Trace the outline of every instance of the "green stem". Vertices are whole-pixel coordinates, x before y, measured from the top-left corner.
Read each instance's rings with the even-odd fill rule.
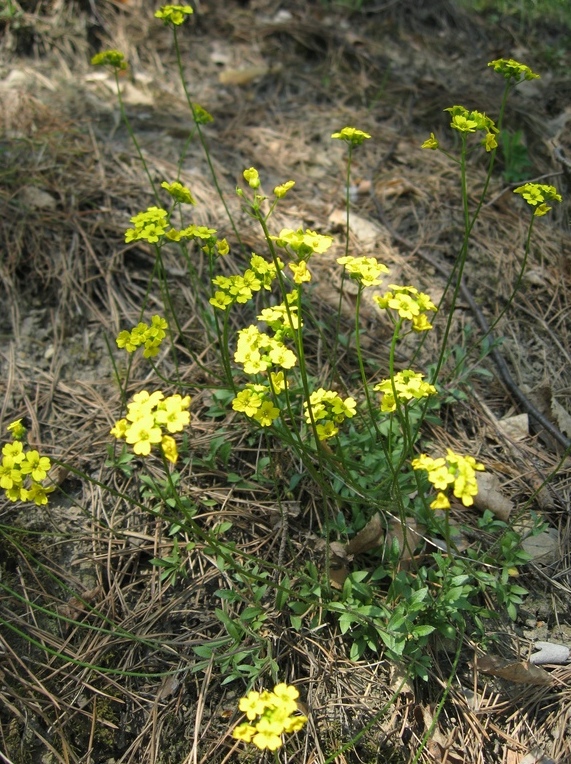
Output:
[[[199,122],[197,118],[195,109],[186,83],[177,33],[177,28],[173,26],[173,33],[177,63],[179,73],[186,99],[194,120],[197,132],[211,175],[215,188],[222,203],[235,236],[243,252],[246,253],[246,248],[243,243],[219,183],[217,175],[213,165],[207,143]]]
[[[117,94],[122,119],[126,127],[131,140],[136,150],[152,189],[154,197],[157,202],[158,206],[161,206],[161,201],[154,182],[150,174],[147,163],[144,157],[138,141],[136,137],[126,113],[119,83],[118,71],[115,67],[114,71]]]

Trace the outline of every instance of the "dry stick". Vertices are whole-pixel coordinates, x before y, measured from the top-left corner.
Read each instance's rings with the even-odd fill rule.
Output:
[[[494,336],[484,315],[462,279],[460,286],[461,293],[468,304],[483,334],[489,338],[492,345],[490,353],[498,371],[501,379],[510,392],[519,402],[523,409],[565,449],[571,449],[571,441],[538,410],[524,394],[514,380],[503,357],[493,345],[494,341]],[[418,248],[411,242],[393,229],[386,219],[372,183],[370,193],[376,208],[378,218],[387,229],[393,238],[408,249],[412,250],[433,267],[446,279],[450,278],[450,273],[448,269],[437,261],[429,254]]]

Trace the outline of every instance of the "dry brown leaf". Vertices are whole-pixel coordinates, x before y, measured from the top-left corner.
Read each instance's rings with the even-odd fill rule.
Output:
[[[384,535],[384,531],[381,520],[380,514],[376,513],[371,518],[364,528],[356,534],[354,538],[346,545],[346,552],[352,555],[362,553],[378,547],[381,545]]]
[[[514,507],[513,502],[504,496],[501,492],[501,487],[497,476],[486,472],[481,472],[477,474],[478,493],[474,498],[474,505],[479,509],[483,511],[488,509],[497,517],[501,520],[507,521]]]
[[[497,424],[500,430],[512,441],[521,441],[526,439],[529,435],[529,417],[527,413],[525,413],[499,420]]]
[[[388,527],[385,539],[385,548],[390,549],[395,539],[397,540],[400,551],[400,558],[401,562],[408,561],[412,559],[414,551],[422,537],[420,531],[420,527],[412,517],[406,521],[406,528],[404,528],[402,523],[397,519],[392,519]]]
[[[537,685],[547,685],[552,683],[552,678],[550,674],[543,669],[530,663],[529,661],[521,661],[511,662],[498,656],[488,655],[478,657],[477,665],[479,670],[485,673],[516,683],[521,683]]]
[[[560,430],[568,436],[571,437],[571,416],[561,404],[554,398],[552,398],[551,405],[553,415]]]
[[[268,65],[264,64],[238,69],[227,69],[219,73],[218,79],[221,84],[243,86],[252,82],[252,81],[269,73],[270,69]]]
[[[560,548],[560,542],[558,530],[554,528],[550,528],[535,536],[530,536],[522,541],[521,547],[532,557],[533,561],[546,565],[553,563],[561,557]]]
[[[332,588],[336,589],[341,590],[345,581],[349,574],[348,569],[344,566],[337,568],[330,568],[329,574],[329,578]]]

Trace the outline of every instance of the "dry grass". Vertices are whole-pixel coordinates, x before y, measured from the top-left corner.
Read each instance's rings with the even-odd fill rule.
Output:
[[[129,216],[151,203],[145,176],[118,120],[110,80],[93,74],[87,63],[94,44],[122,48],[131,62],[133,77],[125,86],[127,108],[154,178],[171,177],[188,123],[167,32],[152,22],[145,2],[20,3],[25,16],[2,30],[0,223],[4,245],[0,259],[2,299],[8,309],[0,345],[2,422],[28,416],[33,444],[91,477],[90,482],[63,470],[47,511],[0,504],[0,702],[0,747],[14,764],[40,760],[67,764],[91,761],[200,764],[258,760],[229,737],[243,684],[227,684],[214,660],[197,671],[193,647],[226,637],[213,611],[221,603],[214,593],[230,584],[204,539],[180,538],[187,577],[168,587],[149,560],[173,553],[169,525],[151,513],[152,502],[140,496],[137,479],[105,465],[109,428],[120,410],[120,395],[107,348],[119,329],[136,323],[153,264],[152,252],[123,244]],[[426,134],[442,125],[442,108],[468,99],[494,111],[493,86],[474,84],[474,74],[506,41],[443,1],[438,12],[406,2],[388,6],[383,16],[338,16],[317,5],[294,4],[291,17],[278,17],[275,2],[257,2],[255,12],[234,3],[225,14],[207,3],[182,38],[193,97],[216,116],[206,134],[247,247],[257,251],[264,245],[231,195],[243,167],[256,164],[269,187],[292,176],[298,185],[273,222],[275,228],[305,226],[335,233],[339,249],[342,241],[343,152],[328,136],[344,124],[355,123],[376,136],[355,156],[356,216],[351,243],[354,254],[377,255],[392,268],[391,279],[415,283],[438,297],[444,286],[440,273],[418,254],[425,251],[449,268],[460,237],[456,167],[440,154],[417,149]],[[285,615],[268,605],[259,650],[278,664],[281,676],[297,685],[309,711],[308,735],[299,735],[285,754],[290,762],[409,762],[429,738],[419,761],[518,764],[535,748],[562,764],[571,757],[569,667],[553,668],[553,685],[522,688],[470,668],[479,648],[466,640],[454,668],[454,654],[437,650],[429,683],[411,684],[389,660],[347,661],[347,643],[332,626],[296,634]],[[239,559],[249,554],[295,571],[309,558],[319,562],[320,500],[306,483],[287,523],[277,526],[272,485],[228,483],[228,470],[251,477],[265,448],[237,419],[208,416],[217,348],[207,346],[203,299],[186,281],[180,261],[166,258],[167,279],[183,330],[177,340],[185,382],[193,392],[193,422],[187,463],[180,470],[184,496],[197,507],[196,521],[207,531],[228,520]],[[568,202],[537,230],[523,289],[495,332],[506,337],[501,349],[519,385],[552,416],[552,399],[571,412]],[[559,461],[560,447],[539,435],[514,443],[498,428],[498,419],[515,411],[513,400],[499,382],[476,384],[467,402],[444,410],[444,424],[425,433],[432,443],[474,452],[498,474],[511,498],[522,507]],[[559,533],[562,555],[548,567],[530,565],[523,582],[533,593],[524,623],[499,625],[505,658],[529,656],[531,620],[551,639],[570,640],[569,471],[567,467],[533,505]],[[503,308],[517,276],[525,233],[518,206],[497,176],[476,234],[466,282],[490,320]],[[197,200],[196,221],[230,233],[200,152],[192,145],[182,171]],[[551,163],[552,147],[525,117],[536,170],[564,183],[560,166]],[[218,70],[259,65],[269,61],[271,73],[242,87],[221,86]],[[320,317],[326,321],[339,297],[328,261],[317,274]],[[387,327],[366,307],[368,353],[386,358]],[[206,458],[221,429],[233,448],[228,464]],[[451,342],[461,343],[472,317],[467,304],[459,305]],[[141,358],[130,368],[131,385],[153,384],[154,374]],[[485,178],[478,158],[470,168],[475,194]],[[535,120],[546,114],[547,93],[532,102]],[[438,339],[424,347],[420,362],[431,362]],[[199,250],[194,252],[198,280],[207,278]],[[531,101],[518,99],[511,115],[526,114]],[[162,295],[151,290],[147,307],[158,311]],[[342,311],[349,322],[355,305],[349,292]],[[311,349],[318,368],[323,349],[317,336]],[[461,51],[464,58],[451,72],[449,59]],[[365,728],[365,734],[346,751],[342,746]],[[164,356],[159,367],[169,374],[173,363]]]

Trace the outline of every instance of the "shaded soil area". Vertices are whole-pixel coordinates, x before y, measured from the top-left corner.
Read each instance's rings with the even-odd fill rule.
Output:
[[[476,656],[489,647],[510,665],[524,664],[538,640],[571,647],[570,465],[565,452],[571,433],[571,237],[571,52],[568,28],[554,20],[476,13],[448,0],[369,3],[354,11],[327,3],[268,0],[201,2],[178,34],[179,49],[146,0],[21,1],[0,16],[0,296],[3,318],[0,340],[1,426],[23,416],[33,445],[62,465],[53,476],[59,487],[45,508],[0,501],[0,750],[13,764],[271,761],[270,755],[249,752],[230,735],[249,675],[224,682],[237,665],[216,612],[230,576],[209,544],[173,530],[156,509],[161,499],[137,483],[141,463],[127,460],[119,470],[109,451],[109,429],[122,412],[119,380],[129,375],[130,391],[157,384],[155,372],[139,354],[128,364],[114,344],[119,330],[137,325],[143,303],[150,314],[162,311],[166,296],[153,279],[155,259],[151,246],[124,243],[131,216],[155,203],[151,185],[180,176],[195,196],[193,223],[216,228],[232,247],[222,272],[233,273],[245,264],[236,229],[247,252],[266,253],[266,243],[234,194],[245,167],[256,166],[267,190],[291,178],[297,183],[272,217],[272,230],[307,228],[334,236],[334,247],[315,265],[316,326],[328,326],[339,307],[345,333],[355,320],[356,290],[342,289],[335,259],[345,252],[345,147],[330,134],[350,124],[372,135],[352,156],[350,252],[377,258],[390,268],[390,283],[414,284],[438,301],[455,263],[464,232],[457,165],[449,155],[419,148],[432,131],[451,156],[459,149],[444,109],[458,103],[496,117],[504,83],[486,64],[499,57],[515,57],[543,75],[519,86],[506,106],[506,136],[473,237],[442,379],[448,403],[425,431],[426,443],[477,453],[514,506],[510,521],[517,529],[541,519],[545,527],[519,580],[530,591],[515,620],[498,619],[483,647],[466,638],[457,654],[446,644],[433,647],[429,682],[411,681],[400,666],[377,654],[350,661],[348,643],[335,624],[299,632],[259,595],[265,609],[263,627],[245,631],[239,660],[269,682],[275,668],[298,685],[310,719],[307,731],[286,748],[290,762],[444,762],[533,764],[571,761],[571,670],[567,663],[548,666],[549,683],[523,683],[478,671]],[[216,389],[217,349],[210,340],[207,261],[197,245],[189,265],[169,251],[161,264],[177,326],[178,364],[166,352],[156,364],[164,376],[187,386],[192,393],[192,433],[179,470],[181,493],[201,527],[212,533],[230,522],[229,541],[246,566],[254,556],[280,566],[287,545],[289,566],[322,561],[320,499],[302,478],[284,516],[276,507],[275,486],[287,486],[295,461],[284,452],[281,475],[270,474],[261,454],[266,444],[232,413]],[[511,300],[523,263],[529,216],[512,188],[527,178],[556,185],[564,200],[536,223],[517,297]],[[368,296],[362,306],[362,343],[381,378],[386,371],[391,328]],[[109,47],[124,51],[130,68],[118,78],[123,107],[138,144],[135,148],[121,117],[113,74],[90,66],[90,56]],[[202,128],[212,168],[196,136],[177,68],[180,64],[190,96],[215,118]],[[486,154],[478,149],[469,158],[470,202],[475,205],[486,179]],[[415,361],[424,370],[434,361],[445,323],[436,323]],[[478,509],[455,515],[469,543],[480,533]],[[153,560],[179,556],[179,578],[166,579]],[[481,341],[483,322],[494,326],[496,356]],[[318,368],[322,352],[318,335],[310,344],[312,368]],[[350,351],[342,362],[349,384],[357,384]],[[215,646],[222,660],[202,658],[194,647]],[[414,349],[405,343],[396,362],[405,366]],[[201,294],[188,279],[187,265],[205,289]],[[162,464],[147,469],[160,482]]]

